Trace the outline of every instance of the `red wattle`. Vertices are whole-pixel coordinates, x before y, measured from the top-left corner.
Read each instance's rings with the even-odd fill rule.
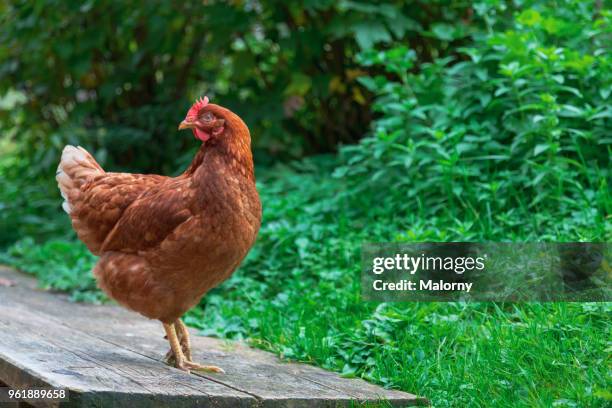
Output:
[[[193,129],[194,137],[196,138],[202,141],[202,142],[206,142],[211,137],[210,134],[200,129],[196,128]]]

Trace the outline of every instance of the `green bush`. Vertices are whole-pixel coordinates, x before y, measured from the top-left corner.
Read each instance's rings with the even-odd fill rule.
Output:
[[[373,108],[380,115],[374,122],[372,135],[357,145],[342,148],[344,165],[336,169],[335,176],[346,180],[358,197],[369,197],[376,202],[390,201],[389,211],[400,217],[416,213],[421,220],[450,215],[464,229],[463,240],[469,240],[483,235],[507,240],[519,236],[542,239],[609,239],[611,232],[608,218],[612,208],[610,184],[612,147],[611,126],[612,59],[606,49],[611,37],[609,11],[594,17],[585,2],[569,2],[566,7],[540,7],[519,12],[510,28],[474,35],[473,42],[456,50],[456,55],[420,65],[415,72],[416,53],[402,45],[385,51],[366,51],[359,56],[363,64],[384,66],[388,74],[358,79],[377,96]]]
[[[21,159],[15,152],[17,148],[14,143],[7,143],[6,139],[0,139],[0,249],[24,236],[35,237],[40,240],[50,237],[73,236],[70,226],[70,221],[60,208],[61,202],[57,187],[50,176],[48,179],[41,178],[36,168],[32,168],[29,161]]]
[[[451,50],[452,36],[448,31],[468,32],[471,22],[471,7],[460,1],[437,1],[415,8],[411,3],[386,0],[374,5],[364,1],[262,1],[256,2],[184,1],[180,3],[139,1],[127,3],[104,0],[81,2],[52,0],[0,2],[0,188],[0,246],[28,234],[40,239],[66,230],[65,217],[59,219],[59,199],[53,178],[61,149],[66,144],[79,144],[90,150],[105,168],[123,171],[175,174],[191,160],[197,144],[185,133],[177,133],[176,126],[195,97],[205,94],[240,114],[251,127],[257,164],[334,150],[339,143],[353,143],[366,133],[371,117],[371,96],[356,79],[368,70],[381,71],[378,67],[365,68],[356,61],[358,51],[376,46],[385,47],[394,41],[411,41],[424,61]]]
[[[10,264],[15,267],[34,275],[38,280],[41,288],[71,293],[71,299],[77,301],[100,302],[106,299],[96,286],[95,280],[91,272],[97,258],[91,254],[83,244],[60,240],[50,240],[41,245],[36,244],[32,238],[26,238],[12,245],[9,250],[0,254],[0,262]]]
[[[185,1],[178,3],[141,1],[126,3],[104,0],[84,2],[42,0],[4,3],[0,7],[0,96],[13,89],[26,95],[15,107],[22,114],[12,115],[0,111],[0,122],[4,128],[18,127],[21,151],[43,170],[56,163],[58,149],[65,143],[79,143],[94,150],[103,163],[139,171],[172,171],[189,159],[182,154],[190,144],[189,138],[176,134],[176,126],[195,97],[206,94],[240,114],[252,128],[256,148],[263,158],[294,157],[304,154],[334,150],[338,143],[351,143],[361,137],[370,120],[369,97],[355,79],[362,73],[354,55],[360,50],[406,38],[418,38],[420,52],[427,58],[441,50],[442,40],[426,35],[430,23],[441,28],[470,11],[462,2],[435,1],[423,8],[413,7],[407,2],[383,1],[375,5],[365,2],[320,0],[304,3],[298,1],[220,2]]]

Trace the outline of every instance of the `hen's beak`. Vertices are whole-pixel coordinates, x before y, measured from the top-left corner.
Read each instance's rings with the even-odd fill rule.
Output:
[[[195,127],[195,123],[186,121],[187,120],[183,120],[179,125],[178,130],[191,129],[192,129]]]

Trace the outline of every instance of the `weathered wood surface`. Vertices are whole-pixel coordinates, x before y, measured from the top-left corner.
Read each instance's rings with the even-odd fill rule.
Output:
[[[240,343],[231,343],[192,334],[194,360],[224,367],[226,374],[185,373],[161,362],[168,346],[160,322],[151,321],[116,306],[101,306],[71,303],[65,296],[37,290],[35,280],[0,265],[0,278],[13,282],[15,286],[0,285],[0,380],[13,388],[51,387],[68,389],[70,398],[60,406],[175,407],[328,407],[355,406],[355,402],[384,402],[382,406],[406,406],[427,404],[426,400],[404,392],[383,389],[359,379],[348,379],[312,366],[281,362],[272,354],[250,348]],[[36,406],[54,406],[37,401]]]

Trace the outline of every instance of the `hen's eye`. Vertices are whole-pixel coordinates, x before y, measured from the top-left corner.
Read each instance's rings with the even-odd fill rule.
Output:
[[[214,119],[214,115],[210,112],[206,112],[202,115],[201,119],[207,122],[213,121]]]

